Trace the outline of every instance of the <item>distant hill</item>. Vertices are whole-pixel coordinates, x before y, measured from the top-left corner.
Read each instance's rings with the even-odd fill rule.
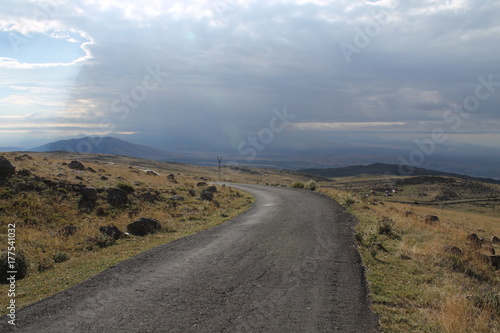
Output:
[[[359,165],[346,167],[318,169],[312,168],[299,170],[299,172],[330,178],[358,176],[361,175],[388,175],[397,176],[401,175],[399,170],[400,166],[394,164],[374,163],[376,164],[364,165]],[[500,180],[496,180],[491,178],[483,178],[451,173],[413,167],[407,167],[412,169],[411,176],[447,176],[470,180],[485,182],[490,183],[500,184]]]
[[[77,139],[63,140],[50,143],[31,149],[31,151],[38,152],[67,151],[85,153],[100,154],[119,155],[154,160],[174,160],[179,159],[177,155],[165,152],[161,150],[146,146],[134,144],[129,142],[112,137],[85,137]]]
[[[20,151],[24,151],[28,150],[26,148],[14,147],[0,147],[0,152],[9,152]]]

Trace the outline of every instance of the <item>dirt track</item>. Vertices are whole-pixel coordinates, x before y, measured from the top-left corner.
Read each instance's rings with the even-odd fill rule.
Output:
[[[7,325],[5,316],[0,324],[1,332],[197,332],[372,332],[376,330],[377,318],[369,309],[362,267],[352,239],[353,218],[331,199],[309,191],[251,185],[231,185],[254,194],[256,198],[255,206],[237,218],[222,225],[156,248],[125,261],[78,285],[19,311],[16,330]]]

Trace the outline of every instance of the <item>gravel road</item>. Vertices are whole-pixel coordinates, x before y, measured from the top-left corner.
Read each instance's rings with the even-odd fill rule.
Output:
[[[235,188],[247,191],[256,197],[256,204],[242,215],[219,226],[161,246],[127,260],[67,290],[20,310],[17,314],[17,326],[14,330],[3,316],[0,326],[0,332],[70,333],[75,332],[305,332],[376,332],[378,319],[370,310],[362,267],[352,237],[354,218],[331,199],[311,191],[253,185],[231,184]]]

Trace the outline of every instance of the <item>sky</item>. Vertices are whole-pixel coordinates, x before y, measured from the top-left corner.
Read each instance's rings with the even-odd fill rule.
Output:
[[[500,1],[439,0],[399,1],[395,0],[363,1],[341,0],[208,0],[186,1],[80,0],[3,0],[0,5],[0,147],[26,145],[33,147],[51,141],[83,134],[99,136],[114,134],[126,139],[170,150],[192,150],[201,149],[239,152],[243,156],[270,146],[304,150],[344,143],[389,146],[405,142],[420,147],[418,143],[468,143],[500,148],[500,19]]]

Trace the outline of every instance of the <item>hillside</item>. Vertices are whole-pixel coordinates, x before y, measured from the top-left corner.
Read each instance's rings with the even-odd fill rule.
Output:
[[[304,169],[298,170],[301,172],[324,177],[335,178],[350,177],[364,175],[402,176],[400,170],[400,166],[394,164],[374,163],[376,164],[364,165],[360,165],[337,168],[316,169],[316,168]],[[405,167],[404,171],[411,170],[411,174],[406,174],[410,176],[446,176],[459,178],[469,180],[491,183],[500,184],[500,180],[496,180],[491,178],[483,178],[432,170],[422,168],[410,167]]]
[[[44,152],[63,151],[85,153],[119,155],[154,160],[175,160],[180,156],[147,146],[134,144],[123,140],[112,137],[84,137],[78,139],[62,140],[50,143],[31,149],[34,152]]]

